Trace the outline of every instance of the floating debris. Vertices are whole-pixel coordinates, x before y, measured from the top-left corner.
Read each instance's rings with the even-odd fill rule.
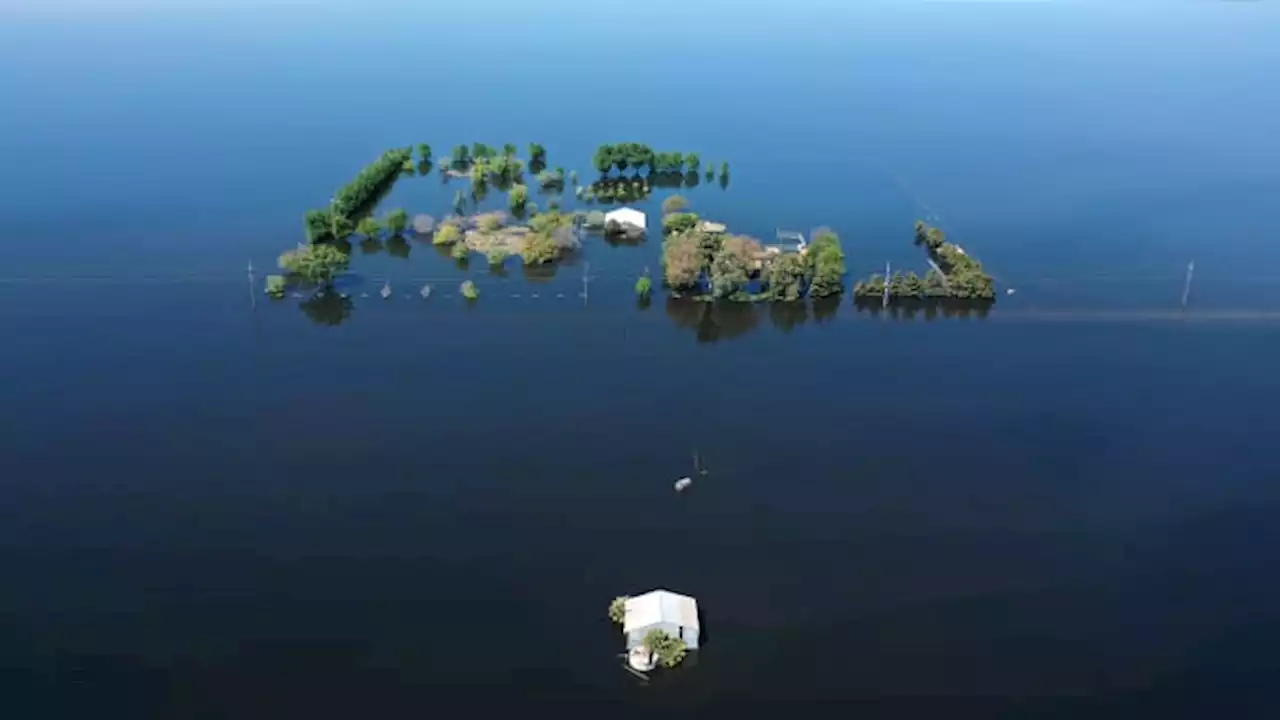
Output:
[[[1006,290],[1006,295],[1011,296],[1015,294],[1016,290],[1013,288],[1009,288],[1007,289]]]
[[[674,483],[674,489],[678,492],[680,492],[691,486],[693,482],[691,478],[685,477],[678,480]]]
[[[389,281],[385,281],[383,287],[380,292],[381,297],[384,299],[388,299],[392,294],[392,290]]]
[[[420,290],[419,293],[423,299],[427,299],[431,295],[432,289],[430,284],[424,284]]]

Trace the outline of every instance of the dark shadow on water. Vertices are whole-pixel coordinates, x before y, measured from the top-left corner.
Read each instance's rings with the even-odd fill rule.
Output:
[[[701,179],[699,173],[693,170],[686,172],[683,178],[683,186],[690,189],[696,188],[700,185]]]
[[[535,283],[547,283],[553,280],[559,268],[559,263],[553,263],[535,264],[522,264],[521,268],[523,278],[527,281]]]
[[[652,305],[652,295],[637,297],[636,304],[638,311],[646,311],[650,309]]]
[[[879,297],[856,296],[853,302],[856,311],[875,317],[885,316],[893,320],[913,321],[919,317],[931,322],[940,316],[947,319],[983,319],[987,318],[994,304],[993,300],[974,299],[970,300],[954,299],[941,299],[891,298],[887,308],[883,307],[883,300]]]
[[[381,240],[376,237],[364,237],[359,242],[360,251],[362,255],[373,255],[381,253],[385,249]]]
[[[816,323],[821,324],[829,321],[835,318],[842,303],[842,297],[840,295],[821,298],[815,298],[813,301],[813,317]]]
[[[806,300],[796,300],[787,302],[768,302],[768,316],[772,325],[785,333],[792,331],[795,327],[805,324],[809,319],[809,308]]]
[[[331,288],[327,291],[318,292],[299,304],[301,310],[315,324],[326,326],[337,326],[351,318],[354,306],[350,298]]]
[[[727,301],[708,302],[689,298],[668,297],[665,304],[666,313],[675,323],[677,327],[694,330],[698,343],[713,343],[743,336],[756,328],[760,321],[760,311],[756,304]]]
[[[385,246],[389,256],[402,259],[408,259],[413,248],[403,235],[395,235],[386,241]]]
[[[488,274],[493,277],[500,278],[507,278],[509,275],[505,262],[496,265],[492,263],[488,265]]]

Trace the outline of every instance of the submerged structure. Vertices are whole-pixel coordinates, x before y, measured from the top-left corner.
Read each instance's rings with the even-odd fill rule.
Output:
[[[605,220],[606,224],[611,220],[623,226],[630,224],[642,230],[647,230],[646,216],[643,212],[629,207],[623,207],[605,214]]]
[[[694,598],[662,589],[657,589],[639,596],[626,598],[622,625],[626,640],[628,665],[639,671],[651,671],[658,662],[657,654],[658,648],[649,647],[646,641],[656,630],[677,641],[690,650],[698,649],[700,630],[697,603]]]

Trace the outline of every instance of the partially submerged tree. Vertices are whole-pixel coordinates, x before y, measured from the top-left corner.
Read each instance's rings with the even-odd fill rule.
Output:
[[[669,237],[664,243],[663,252],[663,269],[666,284],[678,293],[696,290],[700,284],[703,268],[701,252],[698,239],[692,232]]]
[[[610,603],[608,610],[608,616],[612,623],[623,625],[625,620],[626,604],[630,598],[626,596],[620,596],[613,599]]]
[[[265,277],[265,293],[269,296],[275,298],[280,298],[284,296],[286,288],[286,280],[282,275],[272,274]]]
[[[671,235],[679,234],[693,229],[697,227],[700,221],[699,217],[696,213],[686,212],[676,212],[665,216],[662,221],[664,234]]]
[[[461,240],[453,243],[450,255],[454,260],[464,262],[468,260],[469,256],[469,249],[465,241]]]
[[[323,285],[330,283],[336,275],[348,267],[349,259],[347,255],[337,248],[328,244],[314,244],[310,245],[299,245],[297,249],[285,252],[278,259],[278,266],[291,276],[310,284]]]
[[[800,299],[804,292],[805,286],[806,264],[803,258],[797,253],[784,253],[774,257],[768,266],[766,277],[769,297],[774,300],[787,301],[792,301]]]
[[[460,284],[459,291],[462,296],[469,301],[477,299],[479,296],[479,291],[474,282],[470,280],[466,280]]]
[[[390,211],[387,215],[385,221],[385,226],[388,231],[394,235],[398,235],[403,232],[408,227],[409,217],[407,213],[404,209],[397,208]]]
[[[518,212],[524,210],[528,200],[528,188],[524,185],[518,184],[513,186],[509,192],[508,201],[509,199],[509,205],[513,212]]]
[[[421,143],[417,147],[420,162],[430,164],[432,157],[431,145],[425,143]]]
[[[814,297],[825,297],[840,294],[844,290],[843,277],[846,272],[845,258],[840,240],[834,232],[825,227],[814,232],[811,242],[806,249],[805,257],[811,267],[811,277],[809,294]]]
[[[687,648],[683,641],[678,638],[672,636],[660,629],[653,629],[648,632],[643,639],[643,644],[657,657],[659,664],[667,668],[672,668],[680,664],[686,655]]]
[[[460,228],[455,222],[444,222],[435,232],[433,238],[433,245],[453,245],[459,242],[462,238],[462,233]]]
[[[682,195],[672,195],[663,200],[662,206],[662,212],[664,216],[683,211],[689,206],[688,202]]]
[[[376,237],[381,231],[381,225],[374,217],[364,217],[358,224],[356,230],[357,234],[362,235],[368,238]]]

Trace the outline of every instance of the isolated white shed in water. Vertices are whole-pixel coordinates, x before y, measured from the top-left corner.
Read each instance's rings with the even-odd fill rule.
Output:
[[[628,207],[624,207],[610,212],[605,215],[606,223],[613,220],[621,224],[630,224],[643,229],[647,229],[646,224],[646,215],[642,212]]]
[[[628,650],[642,646],[645,635],[652,630],[659,629],[671,636],[680,639],[690,649],[697,649],[700,631],[696,599],[691,597],[660,589],[639,596],[628,598],[625,604],[625,617],[623,631],[626,636]]]

